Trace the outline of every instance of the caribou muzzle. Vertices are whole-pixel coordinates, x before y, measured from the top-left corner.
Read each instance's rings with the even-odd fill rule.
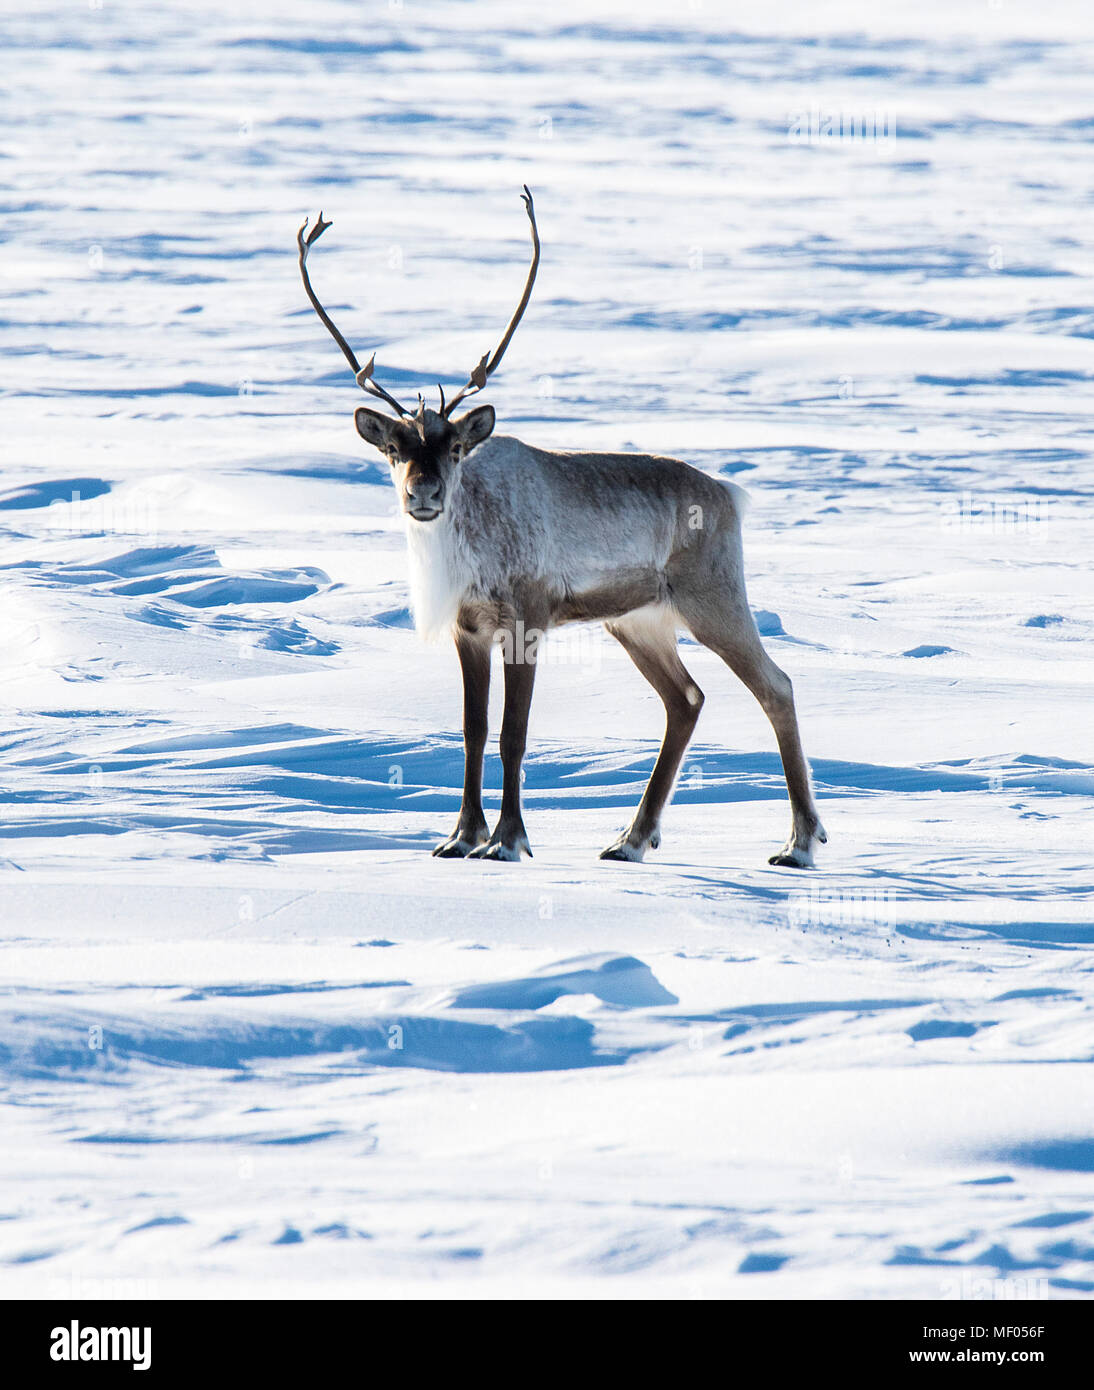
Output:
[[[420,475],[406,480],[404,503],[406,513],[416,520],[426,522],[436,519],[443,512],[444,496],[444,483],[440,477],[424,477]]]

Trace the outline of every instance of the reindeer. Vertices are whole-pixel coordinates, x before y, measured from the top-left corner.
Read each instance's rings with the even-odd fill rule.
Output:
[[[540,636],[563,623],[601,621],[659,695],[667,711],[664,740],[634,820],[600,858],[635,862],[660,845],[660,820],[705,698],[679,658],[676,633],[681,625],[724,660],[758,700],[775,730],[793,814],[788,842],[767,862],[781,867],[812,868],[815,844],[827,842],[812,796],[809,768],[802,750],[790,680],[764,650],[746,597],[741,540],[742,491],[674,458],[632,453],[564,452],[541,449],[495,432],[495,410],[487,404],[453,414],[464,398],[482,391],[501,360],[529,302],[541,255],[532,196],[526,185],[522,196],[531,227],[533,255],[522,297],[496,349],[483,356],[458,394],[432,411],[420,396],[413,414],[374,380],[375,353],[363,368],[312,289],[306,263],[308,250],[331,224],[321,216],[309,234],[307,218],[297,236],[301,277],[310,302],[346,357],[359,385],[394,409],[395,416],[363,406],[354,412],[358,435],[388,458],[404,517],[416,628],[426,640],[453,635],[463,675],[464,786],[456,828],[433,852],[435,856],[514,861],[531,852],[521,812],[521,772]],[[504,664],[504,710],[500,736],[503,790],[499,821],[490,833],[481,801],[492,649],[501,642]]]

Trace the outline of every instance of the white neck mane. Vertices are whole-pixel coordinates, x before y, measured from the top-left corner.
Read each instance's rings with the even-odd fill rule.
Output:
[[[420,637],[427,642],[439,642],[449,636],[456,619],[460,599],[471,581],[472,571],[447,511],[435,521],[423,523],[404,517],[408,548],[410,593],[416,629]]]

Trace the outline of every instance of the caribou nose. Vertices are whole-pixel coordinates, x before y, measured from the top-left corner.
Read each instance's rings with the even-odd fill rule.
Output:
[[[416,478],[407,482],[406,487],[407,510],[414,516],[418,513],[435,514],[441,510],[443,491],[442,481],[438,478]]]

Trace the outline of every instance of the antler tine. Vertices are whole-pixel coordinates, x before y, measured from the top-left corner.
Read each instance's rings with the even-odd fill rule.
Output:
[[[312,287],[306,265],[307,255],[313,243],[332,225],[332,221],[324,221],[321,211],[317,223],[304,238],[310,218],[306,217],[297,235],[300,271],[305,290],[312,305],[320,319],[338,344],[354,373],[355,379],[362,389],[386,401],[403,417],[408,413],[402,405],[372,379],[375,356],[362,368],[348,343],[325,310]]]
[[[373,354],[364,368],[360,369],[356,374],[356,380],[362,388],[383,399],[393,406],[401,416],[405,416],[409,413],[399,402],[377,383],[372,378],[375,360],[375,354]]]
[[[484,354],[472,372],[466,384],[442,410],[443,417],[448,418],[456,406],[468,395],[483,390],[489,377],[500,363],[529,303],[540,260],[540,242],[535,216],[533,199],[529,187],[525,184],[521,195],[530,222],[533,247],[533,255],[523,294],[502,338],[492,354]]]

